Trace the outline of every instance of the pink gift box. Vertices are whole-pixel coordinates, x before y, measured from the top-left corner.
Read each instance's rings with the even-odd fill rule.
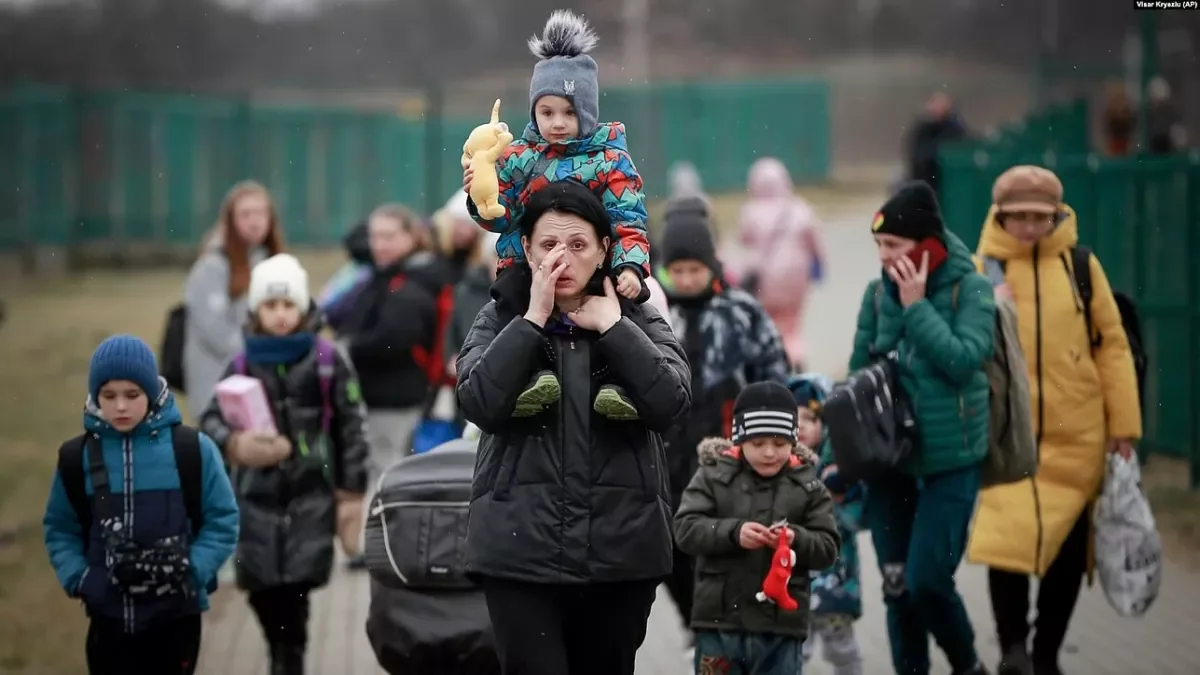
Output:
[[[227,424],[239,431],[261,432],[271,434],[277,433],[270,405],[262,382],[256,378],[240,375],[233,375],[217,383],[215,393],[222,416]]]

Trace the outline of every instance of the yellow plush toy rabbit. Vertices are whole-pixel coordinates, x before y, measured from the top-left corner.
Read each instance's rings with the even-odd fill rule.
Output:
[[[475,128],[470,134],[464,145],[461,162],[464,169],[470,166],[474,172],[469,195],[475,204],[481,219],[492,220],[505,216],[505,206],[499,201],[499,187],[496,164],[505,148],[514,140],[505,123],[499,121],[499,113],[501,102],[498,98],[494,104],[490,121]]]

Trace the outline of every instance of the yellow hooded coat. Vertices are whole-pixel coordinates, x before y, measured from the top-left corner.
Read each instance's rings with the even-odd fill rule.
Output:
[[[1034,478],[982,490],[968,546],[967,560],[1012,572],[1044,576],[1078,518],[1098,494],[1104,478],[1106,441],[1111,438],[1141,438],[1141,414],[1132,356],[1112,291],[1099,260],[1090,257],[1093,291],[1092,310],[1094,329],[1101,337],[1100,347],[1092,350],[1071,264],[1071,249],[1079,242],[1075,213],[1066,205],[1064,222],[1035,245],[1022,244],[996,222],[994,205],[983,227],[978,251],[980,268],[984,256],[1005,262],[1005,277],[1017,309],[1019,337],[1027,365],[1034,425],[1039,451],[1038,473]]]

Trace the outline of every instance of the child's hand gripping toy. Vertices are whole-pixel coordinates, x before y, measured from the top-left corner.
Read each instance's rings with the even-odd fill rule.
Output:
[[[505,123],[499,121],[499,111],[501,102],[498,98],[494,104],[489,123],[483,124],[473,129],[464,145],[461,161],[464,170],[470,167],[473,173],[469,194],[476,207],[481,218],[489,221],[503,217],[506,209],[499,199],[499,187],[496,164],[503,151],[512,141],[513,137]]]
[[[796,562],[796,554],[791,548],[790,533],[785,522],[773,524],[770,529],[777,531],[779,535],[779,541],[773,554],[770,568],[762,586],[762,591],[756,594],[756,599],[760,602],[772,602],[785,611],[796,611],[800,605],[788,593],[787,586]]]

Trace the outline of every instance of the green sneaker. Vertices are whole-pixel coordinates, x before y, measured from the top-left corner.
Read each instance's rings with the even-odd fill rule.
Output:
[[[619,421],[630,421],[640,419],[638,411],[633,403],[620,387],[613,385],[603,385],[600,389],[594,402],[593,409],[601,415],[609,419]]]
[[[544,370],[537,373],[524,391],[519,395],[512,417],[529,417],[540,413],[548,406],[558,401],[561,395],[561,387],[554,373],[548,370]]]

